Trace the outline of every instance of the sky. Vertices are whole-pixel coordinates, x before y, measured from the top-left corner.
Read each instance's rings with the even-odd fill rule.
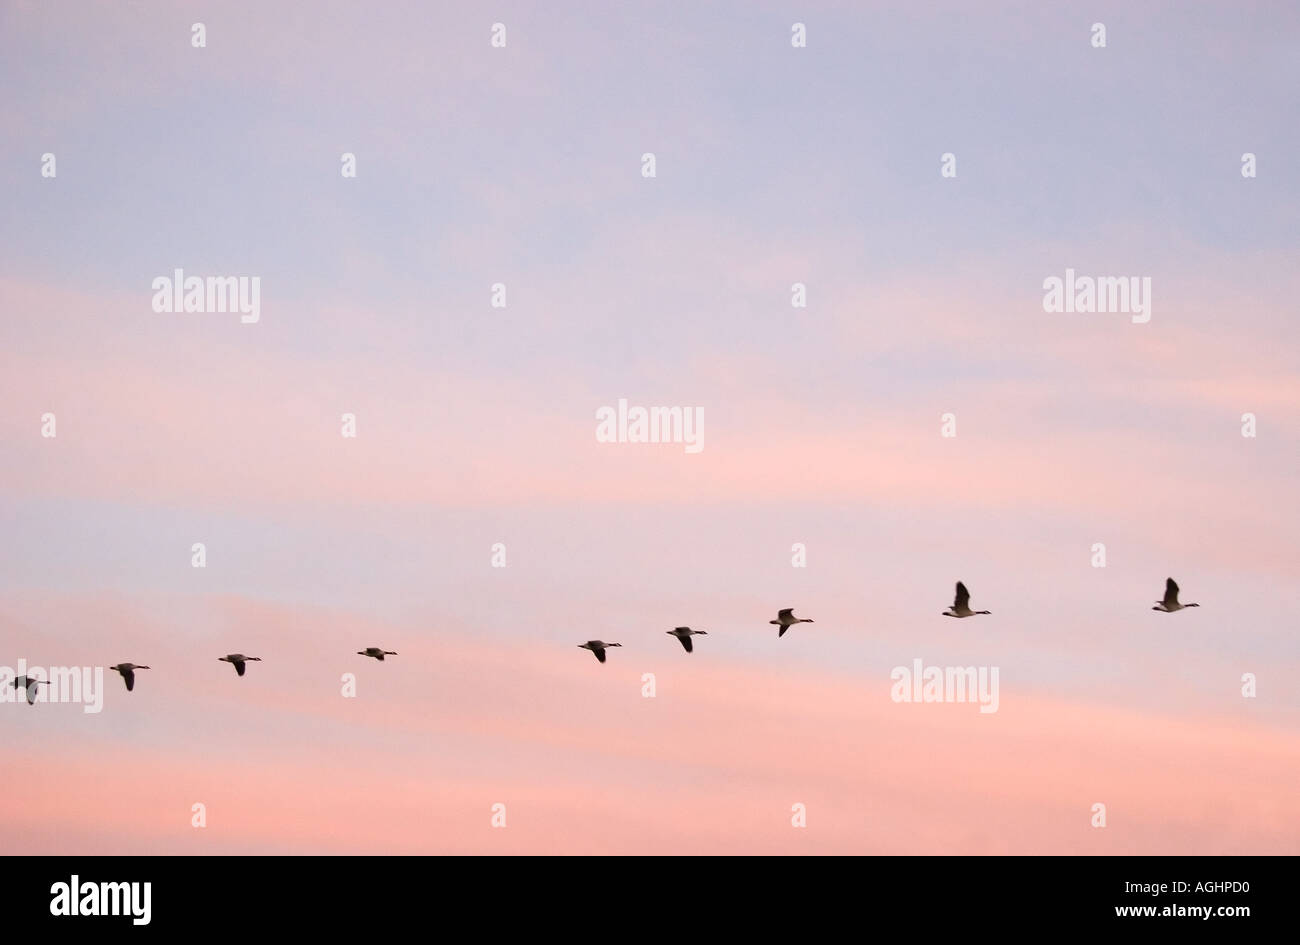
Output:
[[[0,703],[5,746],[29,762],[0,799],[0,828],[16,848],[55,854],[1300,854],[1300,559],[1296,479],[1300,440],[1299,215],[1300,9],[1288,3],[692,4],[3,3],[0,30],[0,667],[147,664],[131,694],[108,672],[101,713],[68,703]],[[1067,271],[1151,279],[1150,321],[1115,312],[1045,312],[1044,280]],[[154,311],[152,281],[179,268],[191,275],[259,277],[261,314]],[[924,665],[999,669],[999,709],[891,699],[892,669]],[[704,446],[598,441],[596,413],[619,402],[702,410]],[[989,617],[944,619],[957,579]],[[1197,610],[1153,613],[1169,575]],[[784,606],[813,619],[780,637],[769,623]],[[707,631],[689,655],[665,631],[682,624]],[[575,645],[596,638],[621,643],[602,666]],[[240,679],[216,658],[234,651],[262,657]],[[381,665],[356,654],[368,645],[398,651]]]

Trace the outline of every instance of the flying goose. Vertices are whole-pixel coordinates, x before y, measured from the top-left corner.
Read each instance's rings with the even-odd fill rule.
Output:
[[[606,658],[605,649],[611,647],[621,647],[620,643],[608,643],[598,640],[592,640],[577,646],[591,650],[600,663],[606,663]]]
[[[151,669],[147,666],[137,665],[127,662],[108,667],[109,669],[119,672],[124,680],[128,692],[133,691],[135,680],[134,670],[143,669]]]
[[[792,608],[780,609],[778,615],[778,619],[769,621],[770,624],[779,626],[778,638],[782,636],[794,624],[806,622],[815,622],[811,619],[793,617]]]
[[[36,679],[26,676],[16,676],[12,682],[14,689],[26,688],[26,697],[29,705],[34,705],[37,693],[37,686],[41,684],[49,685],[49,681],[42,679]]]
[[[1170,577],[1166,581],[1165,593],[1162,601],[1157,601],[1153,610],[1171,613],[1189,607],[1199,607],[1199,603],[1180,604],[1178,600],[1179,588],[1178,584]]]
[[[679,639],[686,652],[690,653],[693,652],[692,635],[707,635],[707,631],[697,630],[693,630],[688,627],[678,627],[670,631],[666,631],[669,635],[673,635]]]
[[[357,651],[359,655],[376,658],[379,661],[384,661],[386,655],[399,655],[394,651],[385,651],[378,647],[368,647],[362,651]]]
[[[962,582],[958,581],[956,585],[956,592],[953,605],[947,610],[942,615],[959,618],[963,618],[979,614],[991,614],[991,611],[972,611],[969,606],[970,593]]]
[[[220,657],[219,660],[229,662],[233,665],[238,675],[242,677],[245,673],[247,661],[261,661],[261,658],[248,656],[241,654],[229,654],[226,656]]]

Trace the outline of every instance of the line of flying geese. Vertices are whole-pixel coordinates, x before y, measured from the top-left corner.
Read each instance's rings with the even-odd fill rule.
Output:
[[[987,610],[974,611],[970,607],[970,594],[963,582],[956,583],[955,597],[952,605],[942,612],[943,616],[961,618],[992,614]],[[1198,603],[1179,603],[1179,585],[1171,578],[1167,578],[1163,599],[1155,602],[1154,610],[1169,613],[1192,607],[1199,607]],[[782,637],[792,626],[802,623],[814,623],[812,619],[794,617],[793,607],[779,610],[777,618],[768,622],[778,627],[778,637]],[[665,632],[677,639],[688,654],[693,652],[692,636],[707,635],[707,631],[693,629],[683,626]],[[108,667],[122,675],[127,691],[134,691],[135,671],[151,667],[127,662]],[[26,688],[28,704],[35,704],[36,686],[49,681],[19,675],[11,682],[15,689]],[[609,643],[599,640],[590,640],[577,646],[591,651],[600,663],[606,663],[606,649],[620,647],[621,643]],[[240,678],[245,675],[247,662],[262,661],[257,657],[236,653],[217,658],[231,664]],[[356,654],[382,661],[389,655],[399,655],[394,651],[388,651],[378,647],[368,647]]]

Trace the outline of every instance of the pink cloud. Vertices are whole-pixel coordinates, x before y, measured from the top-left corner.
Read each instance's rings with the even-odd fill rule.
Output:
[[[889,701],[887,674],[745,667],[725,658],[725,641],[692,656],[630,644],[601,667],[574,648],[478,640],[461,632],[430,637],[413,627],[373,625],[349,615],[228,599],[213,603],[266,658],[241,679],[203,655],[218,644],[167,636],[139,645],[158,667],[130,697],[115,691],[100,718],[63,706],[10,706],[20,751],[29,739],[41,739],[43,761],[12,782],[0,828],[46,852],[484,852],[1252,853],[1300,853],[1300,822],[1290,796],[1300,770],[1300,740],[1292,733],[1222,714],[1172,716],[1061,700],[1004,686],[997,714],[980,714],[974,705],[909,705]],[[347,654],[352,642],[380,640],[401,653],[382,667]],[[100,634],[143,623],[130,608],[101,610]],[[341,670],[358,674],[358,698],[339,696]],[[1109,827],[1089,827],[1092,804],[1107,805]],[[190,807],[207,804],[209,828],[193,829]],[[807,805],[808,828],[790,827],[791,805]],[[657,674],[657,698],[641,698],[644,671]],[[507,804],[507,829],[489,826],[495,803]],[[86,771],[94,770],[95,791],[85,792]]]

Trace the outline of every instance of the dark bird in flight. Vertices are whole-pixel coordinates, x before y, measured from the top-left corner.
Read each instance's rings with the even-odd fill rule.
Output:
[[[357,651],[359,655],[376,658],[379,661],[384,661],[386,655],[399,655],[394,651],[386,651],[378,647],[368,647],[362,651]]]
[[[248,656],[241,654],[229,654],[226,656],[220,657],[219,660],[231,663],[240,677],[244,676],[246,668],[246,662],[251,661],[261,661],[261,658]]]
[[[793,616],[792,608],[787,608],[778,611],[778,619],[769,621],[770,624],[779,625],[778,637],[782,637],[788,629],[795,624],[807,622],[815,622],[811,619],[803,618],[797,618]]]
[[[1163,600],[1156,602],[1153,610],[1171,613],[1189,607],[1199,607],[1199,603],[1180,604],[1178,600],[1179,588],[1178,584],[1170,577],[1166,582],[1165,592]]]
[[[128,662],[119,664],[109,667],[109,669],[119,672],[124,680],[128,692],[133,691],[135,680],[134,670],[150,669],[150,666],[136,665]]]
[[[690,653],[693,652],[692,635],[707,635],[707,631],[697,630],[693,630],[688,627],[678,627],[670,631],[666,631],[669,635],[673,635],[678,638],[686,652]]]
[[[606,662],[606,655],[605,650],[610,647],[621,647],[620,643],[608,643],[598,640],[593,640],[577,646],[591,650],[597,659],[602,664]]]
[[[26,697],[29,705],[34,705],[37,693],[37,686],[41,684],[49,685],[49,680],[35,679],[25,676],[16,676],[12,682],[14,689],[26,688]]]
[[[988,610],[978,611],[972,611],[969,606],[970,593],[962,582],[958,581],[956,585],[956,592],[953,605],[947,610],[942,615],[959,618],[963,618],[979,614],[992,614]]]

